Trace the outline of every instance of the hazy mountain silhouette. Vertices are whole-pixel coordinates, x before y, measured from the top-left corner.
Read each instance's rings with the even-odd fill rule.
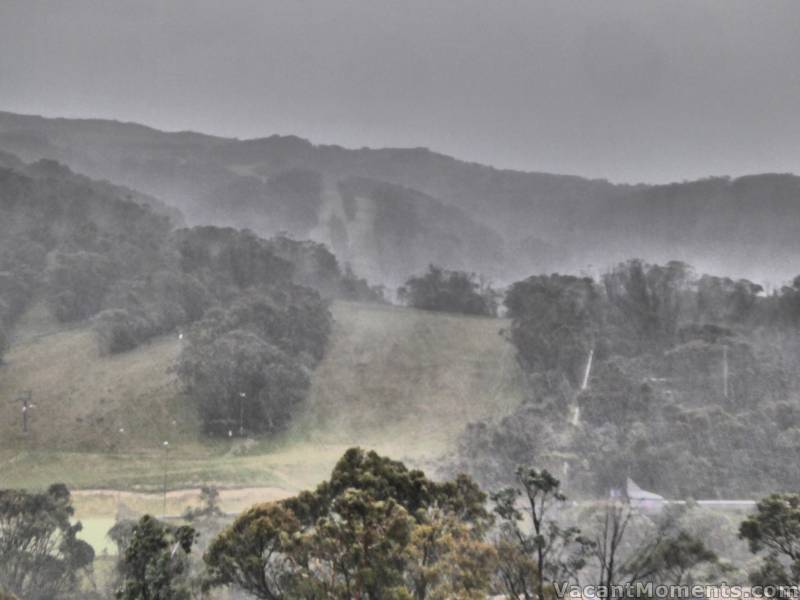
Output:
[[[663,185],[619,185],[573,176],[503,170],[460,160],[424,149],[350,149],[313,143],[290,135],[241,141],[189,132],[162,132],[142,125],[99,120],[50,119],[0,112],[0,149],[28,161],[53,158],[82,173],[140,190],[180,209],[191,223],[209,223],[248,227],[267,235],[282,231],[328,243],[344,261],[352,262],[360,273],[392,285],[434,261],[446,267],[480,271],[497,280],[507,281],[536,272],[598,270],[634,255],[651,261],[686,260],[701,270],[779,283],[797,274],[791,259],[800,249],[796,226],[800,219],[800,178],[786,174],[761,174],[733,179],[721,177]]]

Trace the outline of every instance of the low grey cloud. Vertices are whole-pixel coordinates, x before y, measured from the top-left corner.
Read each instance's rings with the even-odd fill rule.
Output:
[[[75,1],[5,0],[0,5],[0,109],[53,116],[101,117],[143,122],[164,129],[191,129],[246,138],[288,133],[347,146],[421,146],[502,167],[572,173],[621,181],[669,181],[719,174],[799,170],[800,4],[789,1],[700,0],[580,2],[575,1],[377,0],[241,0],[223,3],[209,0]]]

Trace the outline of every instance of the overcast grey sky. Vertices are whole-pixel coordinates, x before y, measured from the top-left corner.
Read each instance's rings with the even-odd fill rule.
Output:
[[[683,1],[383,0],[0,0],[0,109],[51,116],[99,117],[141,122],[168,130],[189,129],[244,138],[293,133],[318,142],[351,146],[421,146],[502,167],[578,174],[620,181],[662,181],[763,171],[800,172],[800,1]]]

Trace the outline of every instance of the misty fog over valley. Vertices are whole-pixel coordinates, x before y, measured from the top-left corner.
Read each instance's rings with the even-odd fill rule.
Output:
[[[574,3],[458,2],[237,2],[37,3],[0,2],[0,600],[368,600],[677,598],[793,598],[800,587],[800,191],[797,114],[798,6],[789,2],[716,1]]]

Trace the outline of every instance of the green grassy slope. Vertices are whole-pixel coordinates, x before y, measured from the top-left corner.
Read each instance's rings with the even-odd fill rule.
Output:
[[[132,352],[112,357],[100,357],[90,329],[58,330],[41,308],[32,310],[21,322],[15,341],[0,372],[0,486],[5,487],[42,487],[59,480],[75,488],[110,488],[160,491],[166,469],[168,486],[174,489],[212,483],[222,486],[265,486],[289,492],[306,487],[325,477],[343,450],[352,445],[369,447],[421,466],[433,466],[452,446],[453,440],[469,420],[504,414],[522,399],[520,377],[510,345],[498,334],[506,321],[430,313],[393,307],[337,302],[333,307],[335,329],[327,355],[315,373],[311,394],[291,430],[274,440],[205,439],[198,432],[197,418],[170,368],[181,348],[176,336],[163,337]],[[31,389],[35,406],[31,411],[31,434],[22,436],[18,395]],[[170,440],[169,451],[164,451],[163,440]]]

